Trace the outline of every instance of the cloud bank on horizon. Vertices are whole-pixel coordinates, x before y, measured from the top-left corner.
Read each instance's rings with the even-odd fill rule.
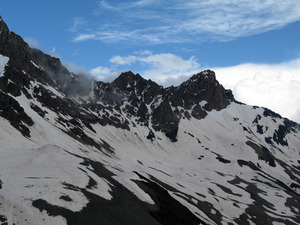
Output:
[[[214,70],[217,74],[217,78],[224,87],[232,90],[236,99],[247,104],[261,106],[268,108],[278,113],[282,116],[293,120],[300,123],[300,58],[292,61],[272,65],[264,64],[243,64],[231,67],[223,68],[214,68]]]

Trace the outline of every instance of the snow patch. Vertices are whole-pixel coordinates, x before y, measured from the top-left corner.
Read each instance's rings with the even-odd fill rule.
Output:
[[[202,100],[199,104],[202,108],[208,103],[206,100]]]
[[[4,76],[5,68],[5,67],[7,64],[9,60],[9,57],[4,56],[0,54],[0,77]]]
[[[43,67],[41,66],[39,66],[36,64],[31,60],[31,63],[37,68],[41,70],[43,70]]]

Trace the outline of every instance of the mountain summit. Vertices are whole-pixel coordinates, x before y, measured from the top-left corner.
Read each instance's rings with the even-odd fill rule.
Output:
[[[236,101],[231,91],[226,89],[217,81],[215,72],[208,70],[200,72],[178,86],[165,88],[130,71],[124,72],[111,83],[95,81],[82,75],[69,72],[58,59],[32,48],[18,35],[10,31],[0,16],[0,220],[1,224],[103,224],[118,225],[147,224],[151,225],[194,224],[263,224],[300,224],[300,125],[266,108],[246,105]]]

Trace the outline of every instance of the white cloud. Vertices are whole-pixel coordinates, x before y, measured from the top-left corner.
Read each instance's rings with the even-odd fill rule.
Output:
[[[300,123],[300,59],[273,65],[253,64],[245,64],[224,68],[216,68],[212,69],[216,72],[219,81],[225,88],[233,90],[236,99],[247,104],[266,107],[278,113],[283,116],[291,119]]]
[[[123,57],[119,56],[116,56],[110,59],[110,62],[115,64],[122,65],[130,65],[138,60],[139,59],[135,56],[130,55],[130,56]]]
[[[79,66],[76,65],[72,63],[66,62],[64,62],[63,65],[71,72],[75,74],[79,74],[83,75],[90,76],[89,73],[87,73],[84,69]]]
[[[186,60],[176,55],[168,53],[161,54],[156,54],[145,57],[140,58],[140,61],[147,64],[149,67],[149,69],[143,72],[145,76],[167,86],[169,86],[168,84],[170,79],[177,80],[178,78],[180,83],[180,78],[188,76],[199,71],[200,66],[196,59],[193,56]],[[173,83],[176,85],[177,83]]]
[[[112,68],[105,67],[101,66],[97,66],[99,67],[94,68],[88,72],[96,79],[99,80],[106,82],[110,82],[116,78],[120,73],[116,71]]]
[[[139,42],[156,44],[163,43],[193,42],[217,40],[218,41],[228,41],[243,36],[247,36],[265,32],[271,30],[280,28],[290,23],[300,20],[300,1],[296,0],[287,0],[283,2],[276,0],[254,0],[232,1],[217,0],[203,1],[185,0],[187,1],[175,1],[167,0],[163,1],[153,0],[126,1],[122,3],[115,4],[102,0],[99,5],[97,16],[94,21],[99,20],[99,24],[94,27],[94,32],[88,33],[83,29],[75,39],[77,41],[85,41],[93,39],[109,42],[116,42],[125,41],[133,43]],[[77,28],[77,22],[71,28]],[[79,19],[78,24],[81,24]]]
[[[143,68],[140,72],[145,78],[154,80],[159,83],[163,85],[168,85],[168,81],[171,80],[174,82],[171,84],[177,84],[185,78],[190,75],[199,71],[200,66],[196,59],[193,56],[186,60],[176,55],[168,53],[154,54],[147,50],[145,51],[141,51],[134,55],[125,56],[125,57],[120,56],[116,56],[111,58],[110,62],[116,65],[131,65],[135,63],[141,64]]]
[[[105,67],[101,66],[94,68],[89,71],[88,72],[81,67],[76,65],[72,63],[64,63],[64,66],[71,72],[78,75],[83,75],[94,80],[100,80],[106,82],[111,82],[121,73],[116,71],[112,68]]]
[[[97,76],[109,75],[111,73],[111,69],[106,67],[99,66],[97,67],[92,69],[90,72],[92,75]]]

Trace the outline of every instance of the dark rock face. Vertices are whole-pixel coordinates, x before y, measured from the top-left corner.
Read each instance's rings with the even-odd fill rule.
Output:
[[[88,107],[94,110],[103,112],[102,119],[102,124],[109,124],[121,128],[129,129],[129,121],[133,118],[137,118],[135,122],[138,124],[143,125],[155,130],[164,132],[173,142],[177,141],[178,124],[182,118],[189,118],[193,117],[197,119],[203,119],[211,109],[220,110],[226,107],[230,102],[234,100],[233,96],[227,98],[226,90],[216,81],[214,71],[207,70],[195,75],[186,82],[177,87],[164,88],[150,80],[146,80],[138,74],[134,74],[129,71],[123,73],[111,83],[94,82],[93,89],[94,98],[92,102],[88,103]],[[118,112],[113,115],[108,115],[107,112],[113,109]],[[127,116],[128,120],[121,117],[124,112]],[[148,127],[151,122],[152,127]]]
[[[27,43],[23,41],[23,39],[19,36],[14,33],[9,31],[8,27],[0,17],[0,32],[1,30],[0,37],[0,50],[1,54],[5,56],[9,56],[13,61],[19,61],[23,60],[28,63],[31,59],[27,56],[27,52],[31,50],[30,49]]]
[[[178,89],[178,95],[182,97],[184,103],[184,107],[189,109],[193,106],[195,102],[207,101],[207,103],[204,107],[205,110],[210,111],[213,109],[220,110],[226,107],[230,103],[226,96],[226,90],[220,85],[216,79],[214,71],[207,70],[193,76],[187,81],[180,85]]]
[[[123,73],[115,80],[110,84],[98,83],[97,92],[95,90],[95,95],[103,101],[116,106],[115,109],[120,112],[120,106],[126,102],[129,102],[124,111],[131,116],[138,117],[139,122],[147,127],[150,121],[154,130],[163,132],[169,137],[171,141],[176,141],[178,125],[182,117],[187,118],[193,117],[197,119],[205,118],[207,112],[213,109],[220,110],[227,106],[233,98],[229,99],[227,97],[226,91],[216,80],[215,75],[213,71],[207,70],[195,75],[187,81],[177,87],[163,88],[150,80],[146,80],[139,75],[128,72]],[[103,95],[96,94],[100,92]],[[151,121],[148,120],[151,115]],[[191,113],[187,112],[191,109]],[[203,105],[200,105],[201,101]]]

